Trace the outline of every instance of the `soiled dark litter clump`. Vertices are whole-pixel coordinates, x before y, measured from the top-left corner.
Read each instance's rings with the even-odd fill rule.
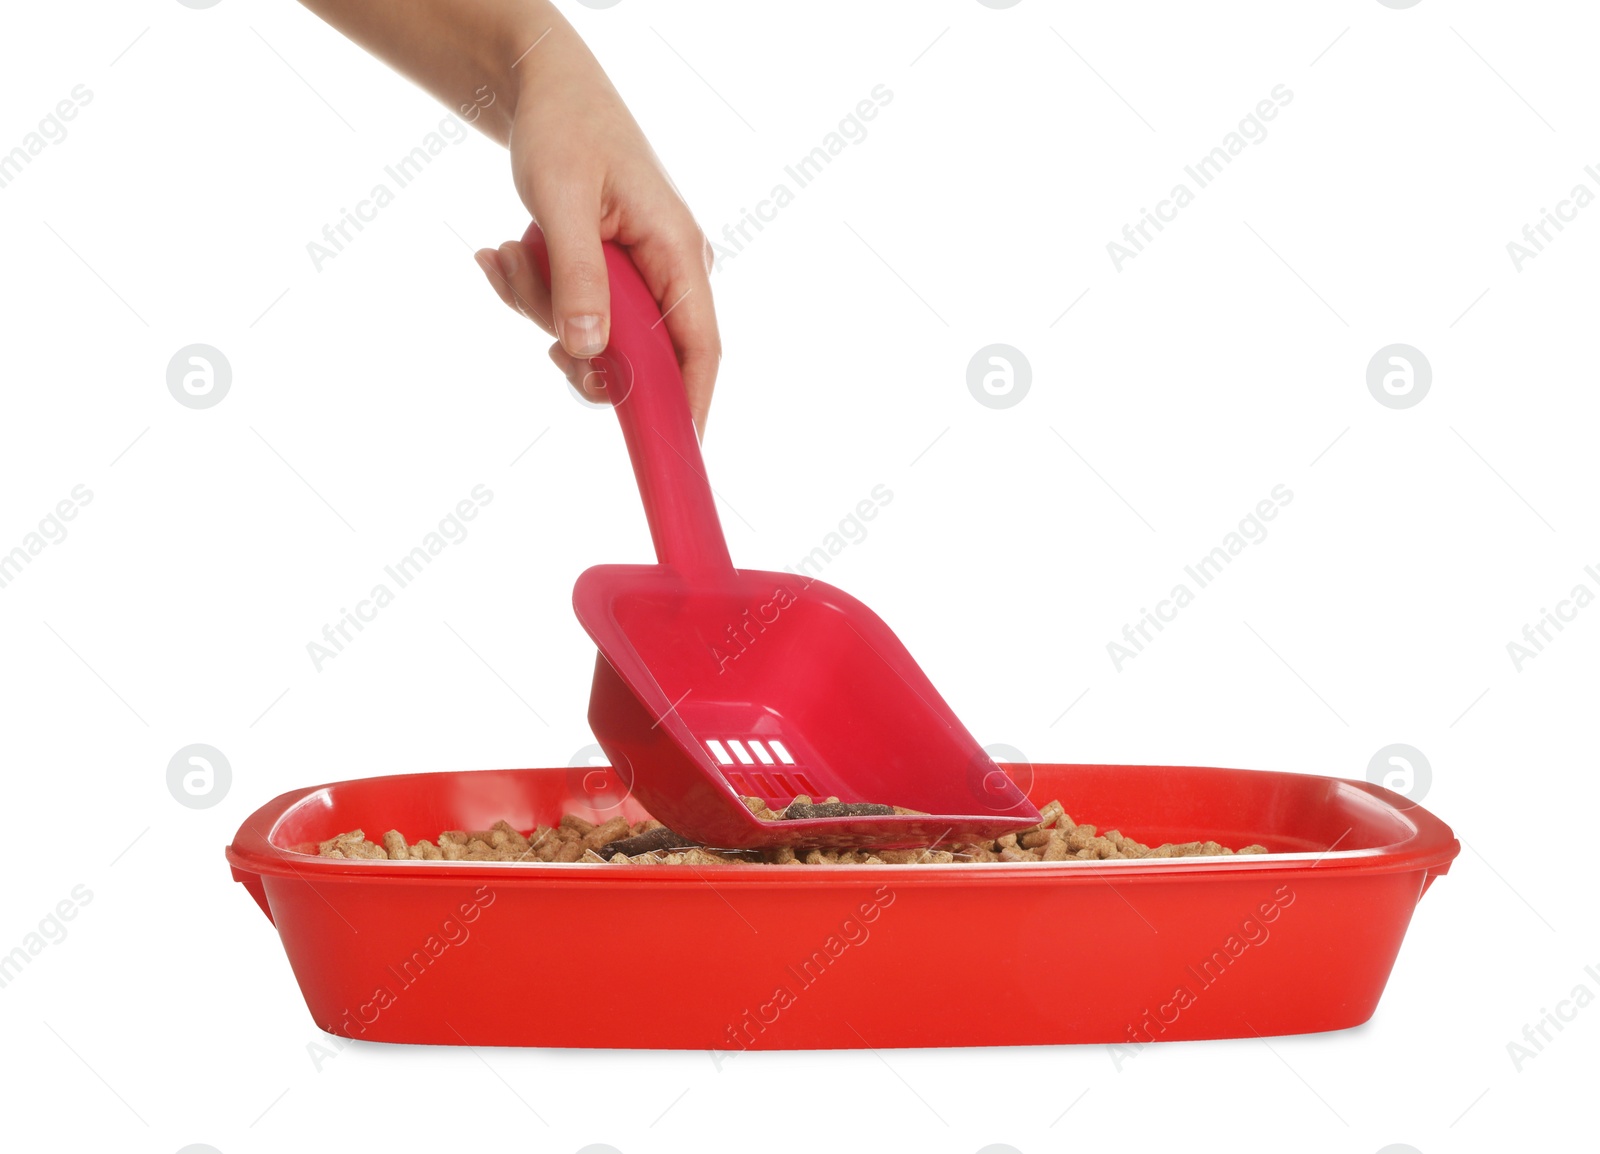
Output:
[[[847,803],[836,801],[812,803],[803,798],[796,798],[780,813],[776,815],[776,820],[798,820],[802,819],[892,815],[904,811],[892,806],[876,803]],[[749,805],[753,799],[743,799]]]
[[[596,852],[603,858],[609,860],[619,854],[632,856],[685,849],[699,844],[682,837],[663,825],[649,831],[610,842],[600,847]]]

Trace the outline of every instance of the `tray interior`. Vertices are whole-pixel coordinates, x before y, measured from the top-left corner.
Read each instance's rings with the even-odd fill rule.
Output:
[[[1377,850],[1414,836],[1417,828],[1402,810],[1354,783],[1310,775],[1185,767],[1076,765],[1035,765],[1008,767],[1038,805],[1059,798],[1074,820],[1121,832],[1149,844],[1212,839],[1233,847],[1259,842],[1272,853]],[[431,773],[360,779],[314,790],[288,809],[267,834],[278,849],[314,852],[316,842],[357,827],[375,840],[392,827],[412,838],[433,837],[445,829],[482,829],[503,818],[522,831],[554,823],[568,810],[598,822],[620,814],[633,821],[650,815],[621,792],[602,798],[599,806],[571,800],[586,795],[581,776],[595,771],[586,768]]]

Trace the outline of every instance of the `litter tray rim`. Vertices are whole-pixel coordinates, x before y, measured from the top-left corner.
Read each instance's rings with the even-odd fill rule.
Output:
[[[1409,827],[1409,832],[1387,845],[1317,852],[1154,859],[1012,863],[955,862],[914,865],[837,865],[801,868],[776,867],[762,863],[728,863],[714,868],[718,884],[793,887],[911,875],[956,884],[1033,882],[1054,885],[1106,882],[1108,872],[1121,884],[1216,881],[1220,875],[1235,877],[1258,872],[1293,873],[1314,869],[1341,873],[1445,872],[1461,848],[1449,826],[1425,808],[1383,787],[1361,780],[1285,771],[1196,766],[1113,765],[1096,763],[1033,763],[1036,769],[1068,772],[1078,769],[1172,770],[1234,778],[1242,774],[1308,779],[1366,794]],[[670,886],[705,886],[705,868],[690,865],[614,866],[595,863],[393,861],[321,858],[273,844],[278,830],[302,806],[313,803],[317,795],[374,779],[355,778],[288,791],[262,805],[241,824],[225,854],[234,869],[254,874],[322,882],[404,881],[410,883],[449,883],[472,879],[525,878],[545,884],[644,884]],[[450,770],[382,776],[397,778],[457,777],[478,773],[567,773],[564,767],[529,767],[507,770]]]

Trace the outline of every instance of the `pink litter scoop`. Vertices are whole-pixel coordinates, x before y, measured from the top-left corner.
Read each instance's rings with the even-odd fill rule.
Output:
[[[609,241],[605,247],[612,315],[609,345],[590,365],[603,373],[631,458],[658,560],[656,565],[601,565],[582,572],[572,594],[576,615],[599,649],[587,719],[617,775],[653,816],[684,837],[726,849],[784,845],[897,848],[988,838],[1036,824],[1041,815],[1025,793],[970,735],[889,627],[866,606],[832,585],[791,573],[734,569],[719,521],[663,313],[625,249]],[[798,795],[843,803],[820,814],[775,821],[758,818],[740,799],[754,796],[780,812]],[[543,235],[532,225],[524,238],[547,282],[550,270]],[[887,805],[920,813],[880,812]]]

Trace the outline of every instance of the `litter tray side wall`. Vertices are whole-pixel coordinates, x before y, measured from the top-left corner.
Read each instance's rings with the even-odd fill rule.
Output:
[[[327,1032],[366,1040],[442,1044],[711,1049],[833,1048],[1135,1042],[1303,1033],[1357,1026],[1373,1015],[1420,893],[1426,871],[1342,875],[1264,871],[1201,883],[951,877],[933,878],[898,869],[881,877],[719,893],[706,884],[622,885],[421,882],[386,888],[268,876],[265,890],[313,1021]],[[661,952],[603,947],[607,927],[625,927],[629,943],[665,943]]]

